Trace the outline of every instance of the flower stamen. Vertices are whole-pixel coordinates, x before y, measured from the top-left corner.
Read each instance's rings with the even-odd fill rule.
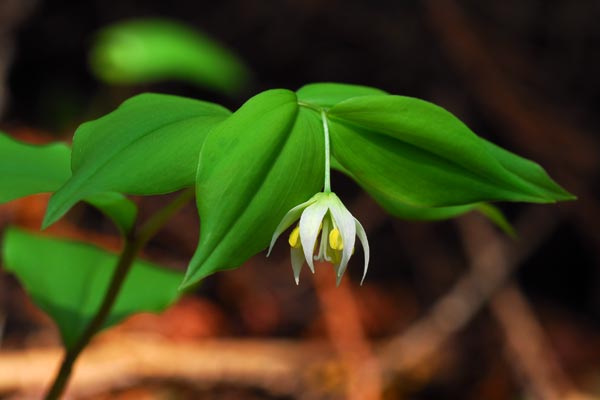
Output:
[[[299,226],[296,226],[292,231],[289,236],[288,242],[291,247],[296,249],[301,247],[300,234],[300,230]]]
[[[329,245],[333,250],[337,250],[339,251],[343,250],[343,241],[340,232],[337,228],[334,228],[329,234]]]

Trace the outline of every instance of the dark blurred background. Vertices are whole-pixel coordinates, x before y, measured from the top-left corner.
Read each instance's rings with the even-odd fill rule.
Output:
[[[436,399],[469,399],[552,398],[546,393],[560,393],[557,398],[593,398],[600,395],[600,227],[598,134],[600,93],[600,2],[592,0],[568,1],[517,0],[329,1],[306,0],[260,1],[123,0],[119,1],[0,0],[0,103],[3,107],[0,129],[24,140],[69,140],[78,124],[109,112],[130,95],[145,91],[172,93],[221,103],[233,110],[259,91],[279,87],[295,90],[306,83],[328,81],[369,85],[394,93],[426,99],[449,109],[480,135],[544,166],[550,175],[580,200],[558,205],[498,204],[512,222],[527,229],[521,243],[508,243],[510,254],[524,252],[508,287],[518,294],[512,312],[502,314],[502,290],[478,299],[484,303],[492,298],[492,307],[475,310],[449,334],[440,329],[446,344],[412,367],[392,368],[380,385],[387,398]],[[157,330],[170,340],[198,340],[209,337],[305,340],[335,338],[336,326],[327,315],[333,303],[349,313],[361,330],[357,346],[374,355],[380,343],[401,335],[427,316],[461,278],[467,277],[478,248],[505,239],[478,217],[470,214],[455,221],[424,223],[401,221],[389,217],[344,176],[334,176],[336,190],[369,231],[372,261],[365,285],[359,286],[361,266],[355,259],[338,294],[328,291],[304,272],[300,286],[294,286],[286,248],[282,244],[268,260],[261,253],[240,269],[211,276],[197,294],[174,307],[163,323],[131,322],[129,330]],[[244,59],[255,75],[246,91],[234,99],[176,81],[133,87],[110,87],[92,77],[86,60],[95,32],[103,26],[133,17],[166,17],[189,24],[230,48]],[[3,347],[13,349],[57,345],[57,337],[49,322],[34,310],[12,277],[1,276],[0,298],[6,317]],[[198,377],[202,386],[174,379],[149,383],[146,393],[170,393],[175,398],[303,398],[310,390],[273,391],[259,383]],[[198,240],[198,222],[191,204],[151,244],[146,256],[176,268],[184,268]],[[44,208],[32,201],[0,210],[0,226],[32,223]],[[97,214],[81,205],[69,218],[74,224],[98,235],[113,235],[112,227]],[[164,197],[137,199],[146,215],[164,204]],[[115,389],[108,386],[106,391],[114,396],[141,396],[137,386]],[[344,398],[334,383],[323,383],[322,398]],[[511,339],[512,324],[538,327]],[[558,379],[540,378],[547,373],[547,356]],[[526,309],[524,320],[510,321],[511,315],[517,319],[521,305]],[[539,347],[544,355],[528,357],[527,350]],[[338,379],[333,372],[320,378],[325,381]]]

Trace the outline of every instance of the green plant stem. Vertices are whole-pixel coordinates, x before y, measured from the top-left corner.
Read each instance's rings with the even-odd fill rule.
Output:
[[[136,233],[133,231],[126,234],[124,247],[119,258],[118,263],[100,307],[75,345],[67,350],[58,372],[44,399],[49,400],[57,400],[63,392],[70,377],[74,363],[80,354],[96,333],[100,331],[116,300],[129,271],[141,249],[179,209],[185,205],[194,195],[194,189],[187,189],[172,202],[151,217]]]
[[[137,241],[143,246],[163,227],[166,222],[194,197],[195,192],[193,188],[189,188],[184,191],[175,199],[170,203],[149,218],[142,227],[138,230]]]
[[[324,192],[331,192],[330,171],[330,137],[328,125],[327,120],[327,116],[325,110],[321,110],[321,116],[323,123],[324,134],[325,150],[325,167],[324,188]]]

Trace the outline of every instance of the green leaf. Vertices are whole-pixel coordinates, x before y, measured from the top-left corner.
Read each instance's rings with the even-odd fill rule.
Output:
[[[236,93],[246,85],[250,75],[245,65],[231,52],[202,34],[178,22],[156,19],[145,19],[122,22],[101,30],[98,34],[90,55],[91,68],[98,78],[111,84],[123,84],[127,85],[175,79],[180,80],[226,93]]]
[[[71,149],[64,143],[55,143],[47,145],[32,145],[19,142],[0,132],[0,204],[34,194],[57,191],[71,176],[70,165]],[[122,231],[128,232],[133,225],[137,212],[136,205],[119,193],[99,193],[83,200],[99,209],[111,218]]]
[[[30,145],[19,142],[0,132],[0,204],[33,194],[56,191],[70,176],[70,148],[64,143],[55,143],[41,146],[37,145]]]
[[[481,139],[488,150],[504,168],[526,181],[543,189],[552,197],[556,200],[573,200],[577,198],[565,190],[552,180],[540,165],[532,161],[519,156],[488,141],[482,138]]]
[[[458,206],[440,207],[415,207],[402,202],[395,198],[389,196],[384,192],[372,187],[362,186],[363,189],[372,196],[379,205],[392,215],[399,218],[409,220],[415,220],[428,221],[441,220],[455,217],[463,214],[477,208],[478,204],[470,204]],[[331,168],[339,171],[356,181],[350,172],[343,167],[335,157],[331,157]]]
[[[13,228],[6,232],[3,244],[3,256],[6,270],[15,274],[35,303],[53,319],[58,326],[65,346],[69,349],[74,344],[96,312],[106,291],[117,262],[117,256],[91,245],[39,236]],[[159,312],[165,309],[177,299],[179,294],[177,289],[182,279],[182,274],[162,268],[146,262],[139,261],[134,264],[125,281],[120,294],[103,327],[107,328],[116,324],[132,314],[140,312]]]
[[[414,207],[442,207],[463,205],[493,200],[523,201],[544,203],[566,199],[548,188],[550,177],[539,171],[533,172],[531,165],[522,162],[518,168],[507,168],[496,157],[490,146],[446,110],[425,101],[407,97],[387,95],[358,97],[342,102],[328,111],[333,153],[342,166],[364,187],[375,189],[388,199]]]
[[[199,152],[208,132],[215,126],[229,116],[231,112],[215,104],[175,96],[156,94],[142,94],[127,100],[118,109],[103,117],[80,126],[75,134],[73,143],[72,166],[73,176],[51,198],[44,222],[44,227],[49,226],[66,213],[76,202],[95,194],[109,192],[143,195],[160,194],[174,191],[193,185]]]
[[[408,220],[418,220],[429,221],[453,218],[468,212],[476,208],[478,204],[471,204],[455,206],[441,207],[415,207],[401,202],[396,199],[389,197],[386,193],[378,191],[375,189],[366,189],[367,192],[388,212],[394,216]]]
[[[334,83],[315,83],[308,84],[300,88],[296,93],[300,102],[320,107],[329,108],[345,100],[355,97],[374,95],[384,95],[387,93],[382,90],[370,87],[357,85]]]
[[[217,271],[238,267],[251,256],[265,248],[268,244],[275,228],[288,210],[306,200],[322,188],[324,172],[324,145],[322,124],[319,113],[298,106],[296,95],[289,90],[269,90],[250,99],[237,111],[209,135],[201,152],[197,178],[197,204],[201,221],[201,235],[197,250],[189,266],[183,286],[188,288],[202,278]]]
[[[518,235],[515,229],[506,218],[504,214],[496,207],[490,204],[482,203],[478,204],[476,210],[487,218],[500,229],[506,234],[510,237],[514,239],[518,238]]]
[[[476,203],[457,206],[441,207],[416,207],[403,203],[397,199],[387,196],[386,193],[373,188],[363,187],[376,201],[382,207],[393,216],[406,220],[427,221],[434,221],[447,219],[457,217],[461,215],[475,210],[487,218],[494,224],[512,238],[516,238],[517,234],[514,228],[498,208],[488,203]],[[342,167],[340,163],[333,157],[331,163],[332,168],[336,169],[352,178],[352,175]]]

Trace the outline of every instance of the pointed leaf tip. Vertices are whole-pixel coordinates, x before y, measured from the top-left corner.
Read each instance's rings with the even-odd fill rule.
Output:
[[[382,95],[352,98],[336,105],[328,111],[333,152],[340,165],[368,190],[373,189],[384,197],[410,206],[423,208],[460,206],[494,200],[546,203],[565,198],[564,191],[550,179],[538,165],[497,147],[477,136],[457,118],[442,108],[422,100],[400,96]],[[450,214],[461,209],[448,209],[436,214]]]

